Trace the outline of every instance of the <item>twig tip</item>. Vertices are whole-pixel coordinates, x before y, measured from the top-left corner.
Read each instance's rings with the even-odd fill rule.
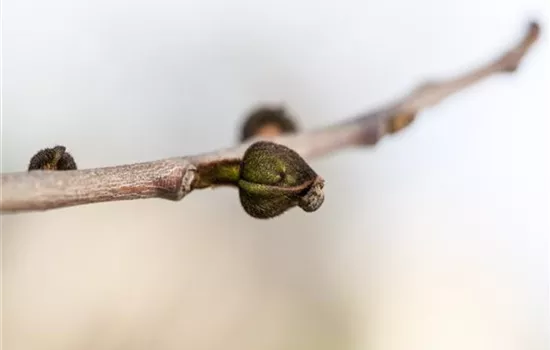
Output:
[[[528,28],[527,33],[524,40],[525,44],[530,46],[532,44],[540,38],[541,27],[538,21],[534,20],[530,20]]]

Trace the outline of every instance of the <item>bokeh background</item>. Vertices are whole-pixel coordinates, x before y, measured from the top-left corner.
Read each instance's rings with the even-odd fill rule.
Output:
[[[2,4],[2,172],[23,171],[36,150],[57,144],[66,145],[81,168],[115,165],[207,151],[235,144],[241,119],[259,103],[285,103],[304,128],[318,127],[375,107],[407,92],[423,79],[450,77],[494,57],[522,37],[529,19],[538,19],[544,34],[515,75],[494,77],[424,112],[410,129],[369,149],[346,150],[310,163],[326,179],[326,201],[320,210],[310,215],[296,209],[270,222],[251,219],[241,209],[234,189],[197,191],[179,203],[152,200],[99,204],[38,213],[2,216],[2,349],[198,349],[339,349],[412,350],[419,349],[540,350],[549,348],[548,235],[550,231],[549,145],[549,3],[545,0],[439,0],[244,1],[4,0]]]

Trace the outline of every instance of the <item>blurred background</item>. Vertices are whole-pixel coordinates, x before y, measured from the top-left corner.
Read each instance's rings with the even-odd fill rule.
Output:
[[[80,168],[107,166],[203,152],[235,144],[243,116],[261,103],[284,103],[305,128],[321,127],[392,100],[426,79],[450,77],[495,57],[523,36],[529,19],[539,19],[544,34],[515,74],[494,77],[424,112],[411,128],[369,149],[346,150],[309,163],[326,179],[326,203],[312,215],[296,209],[272,221],[254,220],[243,212],[234,189],[203,190],[175,203],[156,199],[91,205],[37,213],[2,216],[2,349],[206,349],[371,349],[375,350],[456,349],[540,350],[550,348],[548,240],[550,230],[549,143],[549,3],[544,0],[439,0],[244,1],[7,0],[3,1],[2,172],[24,171],[36,150],[58,144],[66,145]]]

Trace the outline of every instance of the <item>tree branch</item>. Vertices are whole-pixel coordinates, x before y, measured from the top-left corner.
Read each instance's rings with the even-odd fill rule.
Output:
[[[1,181],[0,212],[7,213],[47,210],[57,208],[101,202],[148,198],[163,198],[171,200],[180,200],[193,190],[205,187],[204,177],[213,175],[205,173],[204,169],[214,169],[219,164],[241,162],[246,150],[261,139],[285,146],[295,151],[303,158],[310,159],[349,147],[374,145],[384,136],[396,133],[409,125],[421,110],[433,106],[453,94],[497,73],[514,72],[524,56],[540,34],[539,24],[532,22],[529,26],[526,34],[518,44],[498,58],[474,70],[452,79],[422,84],[406,96],[386,106],[334,125],[307,132],[288,133],[273,137],[259,136],[235,147],[199,155],[172,158],[150,162],[93,169],[59,171],[43,170],[2,174]],[[316,194],[322,189],[322,180],[319,176],[316,180],[310,178],[308,184],[314,183]],[[217,185],[215,180],[207,185]]]

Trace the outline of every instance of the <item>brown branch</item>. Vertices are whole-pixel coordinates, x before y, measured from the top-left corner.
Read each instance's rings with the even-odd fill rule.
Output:
[[[249,146],[261,138],[257,137],[235,147],[194,156],[189,156],[135,164],[93,169],[61,171],[52,171],[44,170],[5,174],[1,174],[1,188],[0,209],[1,213],[44,210],[100,202],[136,199],[141,198],[163,198],[173,200],[179,200],[192,191],[200,181],[197,169],[217,163],[239,161]],[[497,59],[472,71],[452,79],[420,85],[405,97],[385,107],[364,114],[341,123],[316,130],[262,138],[291,148],[304,158],[309,159],[349,147],[375,144],[384,136],[398,132],[410,124],[421,110],[433,106],[449,96],[497,73],[514,72],[524,56],[539,36],[540,30],[538,23],[530,23],[527,33],[519,43]]]

